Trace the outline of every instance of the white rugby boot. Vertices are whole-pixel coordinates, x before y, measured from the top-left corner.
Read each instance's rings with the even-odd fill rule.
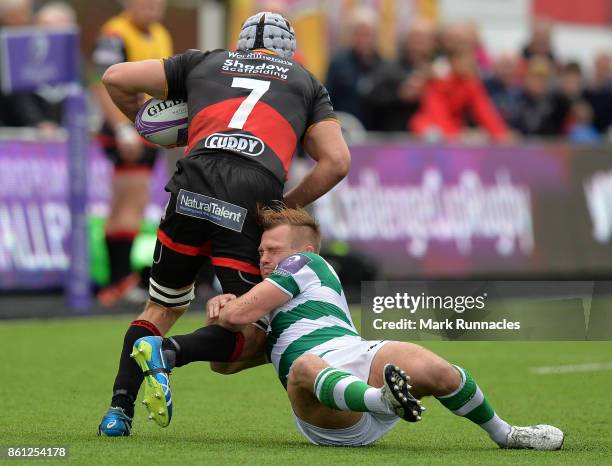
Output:
[[[500,448],[515,449],[554,450],[558,450],[562,448],[564,440],[564,433],[559,429],[553,426],[547,425],[536,425],[534,426],[528,426],[524,427],[512,426],[507,438],[506,446],[500,444]]]

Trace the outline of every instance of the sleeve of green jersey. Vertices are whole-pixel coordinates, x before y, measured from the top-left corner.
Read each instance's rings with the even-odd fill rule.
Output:
[[[287,276],[279,274],[278,275],[275,270],[271,275],[265,279],[270,282],[287,294],[292,298],[296,297],[300,292],[299,287],[294,278],[290,275]]]
[[[307,254],[295,254],[286,258],[278,264],[275,270],[265,279],[272,283],[293,298],[302,292],[306,286],[307,280],[302,276],[310,270],[305,266],[313,260]]]

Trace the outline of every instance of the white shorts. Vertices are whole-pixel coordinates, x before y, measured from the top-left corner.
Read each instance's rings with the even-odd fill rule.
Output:
[[[397,416],[365,412],[356,424],[347,428],[339,429],[326,429],[309,424],[299,418],[294,413],[294,419],[299,431],[311,442],[317,445],[340,446],[365,446],[373,443],[394,427],[399,420]],[[370,341],[347,339],[346,344],[320,355],[330,366],[349,373],[367,382],[373,358],[380,348],[385,345],[388,341]]]

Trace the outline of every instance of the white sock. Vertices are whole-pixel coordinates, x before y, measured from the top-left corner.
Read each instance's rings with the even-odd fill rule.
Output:
[[[496,442],[500,446],[505,447],[507,444],[507,438],[509,433],[511,429],[511,426],[496,414],[495,414],[493,418],[483,424],[480,425],[480,427],[487,431],[492,440]]]

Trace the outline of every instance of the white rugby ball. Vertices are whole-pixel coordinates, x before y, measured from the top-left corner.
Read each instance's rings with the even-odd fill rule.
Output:
[[[182,100],[161,100],[153,98],[144,103],[138,112],[135,121],[135,127],[141,136],[153,143],[168,148],[182,146],[187,143],[188,127],[188,107],[186,102]]]

